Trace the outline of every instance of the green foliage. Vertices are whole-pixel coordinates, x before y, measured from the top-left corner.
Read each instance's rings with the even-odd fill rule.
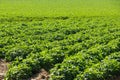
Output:
[[[114,75],[119,75],[120,73],[120,60],[119,62],[120,56],[120,52],[116,53],[113,53],[105,58],[105,59],[100,62],[96,64],[95,64],[89,68],[85,69],[85,71],[81,74],[77,75],[77,77],[73,80],[94,80],[92,79],[96,80],[100,79],[101,80],[107,79],[108,77],[112,77]]]
[[[19,80],[28,79],[29,77],[30,75],[31,77],[31,68],[24,64],[20,64],[20,65],[12,67],[13,68],[10,68],[7,74],[5,79],[8,80]]]
[[[7,80],[22,80],[30,78],[32,75],[38,72],[43,68],[49,71],[50,71],[50,76],[51,74],[50,80],[77,80],[81,79],[82,80],[87,79],[96,80],[100,78],[101,79],[105,79],[110,76],[114,75],[118,75],[120,68],[119,67],[120,55],[119,57],[120,43],[120,31],[119,33],[120,28],[119,17],[81,17],[77,18],[63,17],[52,17],[54,18],[48,17],[20,17],[20,15],[18,19],[18,17],[9,18],[0,18],[0,58],[2,58],[11,63],[8,71],[5,78]],[[110,68],[113,67],[112,69]]]
[[[11,49],[6,53],[5,57],[6,61],[12,61],[16,59],[17,58],[22,59],[26,58],[26,57],[31,51],[27,45],[27,47],[25,46],[19,46],[21,47],[16,47]]]
[[[65,79],[73,80],[76,75],[77,74],[81,72],[79,71],[81,71],[87,66],[85,64],[91,65],[91,63],[89,63],[86,61],[85,60],[87,59],[84,59],[85,55],[83,58],[82,54],[80,57],[80,55],[78,56],[77,54],[76,56],[72,56],[67,59],[60,64],[55,65],[55,66],[51,71],[51,80],[57,80],[55,79],[62,80],[67,80]]]

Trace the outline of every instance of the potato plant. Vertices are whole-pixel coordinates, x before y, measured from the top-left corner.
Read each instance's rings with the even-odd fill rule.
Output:
[[[119,54],[120,46],[120,21],[119,23],[120,17],[105,17],[91,16],[89,17],[21,17],[7,18],[0,18],[0,58],[4,59],[9,62],[10,62],[9,69],[6,74],[5,79],[6,80],[26,80],[36,73],[37,73],[43,68],[49,71],[50,73],[50,80],[91,80],[106,79],[109,77],[117,76],[120,72],[120,58]]]

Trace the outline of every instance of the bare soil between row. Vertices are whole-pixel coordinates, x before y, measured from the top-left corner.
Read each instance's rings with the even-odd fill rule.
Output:
[[[0,80],[4,80],[4,77],[8,69],[8,66],[7,68],[8,63],[1,59],[0,60]]]

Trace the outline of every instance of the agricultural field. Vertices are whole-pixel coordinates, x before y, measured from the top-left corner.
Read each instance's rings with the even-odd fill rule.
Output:
[[[35,74],[40,74],[42,69],[45,69],[42,71],[46,72],[47,76],[42,75],[43,78],[35,79],[33,80],[120,80],[120,0],[25,0],[0,0],[0,80],[31,80]]]

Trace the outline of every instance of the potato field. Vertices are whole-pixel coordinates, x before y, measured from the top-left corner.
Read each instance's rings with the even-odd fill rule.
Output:
[[[120,1],[118,0],[60,0],[25,0],[27,1],[21,0],[0,0],[0,60],[3,60],[7,63],[8,68],[5,74],[0,76],[0,80],[32,80],[31,77],[36,74],[42,69],[45,69],[49,74],[48,80],[116,80],[120,80]],[[48,79],[34,79],[37,80],[46,80]],[[0,74],[2,69],[0,67]]]

